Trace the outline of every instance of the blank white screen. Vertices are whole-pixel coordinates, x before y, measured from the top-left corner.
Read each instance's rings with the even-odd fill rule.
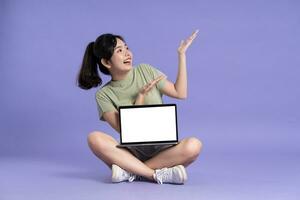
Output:
[[[133,142],[138,142],[161,141],[165,141],[176,140],[176,125],[175,106],[164,106],[160,107],[143,107],[120,109],[121,119],[122,142],[126,143]]]

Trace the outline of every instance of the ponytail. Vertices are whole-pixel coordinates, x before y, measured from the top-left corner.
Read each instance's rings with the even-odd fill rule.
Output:
[[[97,58],[94,54],[93,50],[94,46],[94,42],[90,42],[87,47],[85,52],[83,60],[79,74],[77,79],[79,87],[87,90],[93,87],[96,87],[102,84],[102,80],[99,75],[97,67]]]
[[[102,85],[102,79],[100,78],[97,65],[99,66],[99,69],[103,74],[110,75],[108,68],[104,66],[101,62],[101,58],[108,60],[110,60],[114,52],[114,48],[116,47],[117,43],[117,38],[125,42],[123,38],[119,35],[107,34],[103,34],[96,39],[95,42],[90,42],[87,47],[84,55],[82,64],[77,79],[78,85],[80,88],[88,90],[88,89]]]

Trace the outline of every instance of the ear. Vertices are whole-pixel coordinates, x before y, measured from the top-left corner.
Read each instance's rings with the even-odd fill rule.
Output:
[[[103,64],[106,68],[110,69],[111,67],[111,66],[108,60],[107,60],[103,58],[101,60],[102,66]]]

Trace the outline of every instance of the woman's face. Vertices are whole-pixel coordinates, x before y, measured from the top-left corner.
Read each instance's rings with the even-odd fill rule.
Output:
[[[117,44],[114,50],[114,52],[109,62],[111,68],[109,69],[114,72],[125,72],[129,71],[132,67],[132,60],[133,56],[132,53],[124,42],[118,38],[117,39]]]

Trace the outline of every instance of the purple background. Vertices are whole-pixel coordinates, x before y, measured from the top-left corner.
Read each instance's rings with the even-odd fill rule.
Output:
[[[169,80],[175,81],[177,73],[177,55],[176,50],[181,40],[189,36],[194,29],[199,29],[199,34],[187,53],[188,83],[188,99],[183,101],[164,97],[165,103],[178,103],[180,138],[195,136],[203,141],[204,148],[199,160],[189,168],[196,174],[193,180],[191,173],[190,188],[184,190],[196,197],[210,198],[217,197],[217,192],[222,198],[245,197],[254,198],[253,194],[269,195],[274,199],[293,199],[299,193],[295,190],[300,184],[299,162],[300,143],[300,91],[299,87],[300,63],[300,3],[294,0],[288,1],[233,1],[209,0],[203,1],[115,1],[17,1],[0,0],[0,86],[1,91],[0,134],[0,169],[10,181],[0,181],[0,192],[8,199],[19,199],[19,196],[13,196],[15,184],[19,182],[19,194],[27,192],[29,198],[40,198],[34,189],[18,179],[24,168],[29,177],[24,179],[36,178],[36,183],[47,182],[54,185],[69,180],[73,183],[80,179],[96,179],[101,182],[92,182],[95,191],[89,191],[90,198],[99,196],[94,193],[103,179],[109,182],[109,170],[92,155],[86,144],[86,136],[90,131],[99,130],[106,132],[118,139],[118,135],[106,124],[99,121],[94,95],[97,89],[85,91],[76,87],[75,79],[87,44],[101,34],[109,32],[122,35],[133,52],[134,64],[145,63],[151,64],[166,74]],[[62,166],[68,172],[56,176],[62,180],[49,180],[36,174],[39,169],[47,169],[52,167]],[[68,166],[79,167],[85,172],[69,172]],[[73,188],[63,189],[57,191],[60,196],[69,190],[74,192]],[[258,183],[268,183],[260,191],[255,187]],[[40,186],[41,195],[50,193],[45,187]],[[231,196],[230,189],[242,192]],[[114,185],[114,189],[130,186],[124,185]],[[198,189],[194,188],[203,188],[204,192],[200,194]],[[101,74],[106,83],[109,78]],[[136,183],[135,187],[144,187]],[[241,183],[247,182],[244,188]],[[86,187],[78,187],[85,191]],[[264,191],[278,191],[273,193]],[[284,186],[284,190],[278,190]]]

